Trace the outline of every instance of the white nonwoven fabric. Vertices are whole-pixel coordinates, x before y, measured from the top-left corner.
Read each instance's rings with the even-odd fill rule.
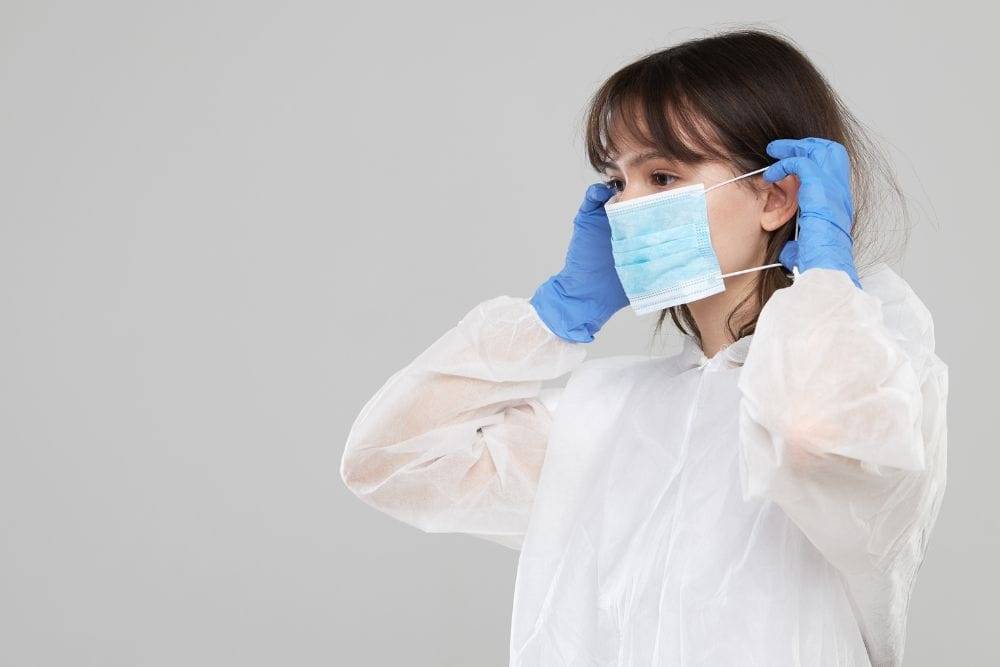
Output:
[[[948,368],[936,355],[932,318],[905,281],[884,263],[862,277],[862,291],[842,272],[814,267],[766,302],[754,332],[707,358],[689,338],[680,353],[667,357],[631,355],[586,360],[587,345],[566,342],[548,331],[526,298],[503,296],[483,301],[411,363],[394,374],[363,408],[350,432],[341,463],[342,480],[364,503],[427,532],[464,532],[520,550],[513,609],[509,664],[523,667],[597,665],[885,666],[901,664],[909,600],[945,490]],[[542,382],[568,374],[566,386],[543,389]]]

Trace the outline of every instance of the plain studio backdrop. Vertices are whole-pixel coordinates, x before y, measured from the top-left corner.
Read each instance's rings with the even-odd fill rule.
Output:
[[[0,6],[0,391],[0,665],[403,665],[505,666],[517,552],[464,535],[428,535],[365,506],[343,486],[337,470],[350,425],[369,396],[480,301],[498,295],[526,296],[561,266],[573,218],[587,184],[598,179],[583,157],[582,118],[587,99],[605,77],[643,53],[727,27],[771,26],[794,38],[886,147],[914,208],[915,227],[900,271],[936,317],[938,353],[950,367],[948,490],[911,605],[906,665],[997,664],[998,508],[996,269],[997,109],[995,22],[947,4],[866,3],[807,6],[801,2],[715,3],[711,9],[676,3],[515,3],[147,2],[2,2]],[[654,319],[621,312],[589,351],[592,357],[649,351]],[[679,340],[667,336],[654,352],[669,353]]]

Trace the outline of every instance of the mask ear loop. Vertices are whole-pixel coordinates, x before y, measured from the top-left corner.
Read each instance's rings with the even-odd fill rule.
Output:
[[[704,190],[705,194],[713,189],[743,178],[766,171],[771,165],[731,178],[716,184]],[[720,276],[723,278],[766,269],[774,267],[781,267],[784,265],[779,262],[743,270],[727,273]],[[794,239],[797,241],[799,227],[798,222],[798,215],[797,213],[795,225]],[[793,280],[799,276],[797,264],[792,267],[793,276]]]
[[[760,173],[767,170],[771,165],[731,178],[716,184],[710,187],[705,190],[706,193],[716,188],[729,183],[755,174]]]
[[[793,237],[797,244],[799,228],[799,217],[800,213],[797,211],[795,222],[795,229]],[[800,275],[798,266],[796,261],[792,268],[793,282],[798,279],[799,275]]]

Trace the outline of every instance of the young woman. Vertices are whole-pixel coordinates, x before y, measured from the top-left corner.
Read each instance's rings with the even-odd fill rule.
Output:
[[[860,262],[885,220],[870,217],[884,166],[856,122],[817,70],[788,40],[760,31],[735,31],[692,41],[646,56],[613,75],[592,99],[588,127],[588,158],[608,181],[591,185],[576,216],[564,267],[528,298],[500,296],[483,301],[410,364],[393,375],[364,407],[350,432],[341,467],[342,480],[363,501],[427,532],[465,532],[520,550],[510,645],[511,666],[623,665],[806,666],[900,665],[903,653],[908,603],[945,490],[947,367],[936,355],[931,314],[902,278],[881,261]],[[668,314],[685,337],[682,352],[670,357],[630,355],[586,360],[588,343],[612,315],[630,305],[637,312],[660,309],[658,327]],[[543,382],[568,375],[565,387],[543,387]]]

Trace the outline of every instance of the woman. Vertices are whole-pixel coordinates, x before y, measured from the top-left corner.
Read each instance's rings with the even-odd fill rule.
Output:
[[[758,31],[736,31],[685,43],[642,58],[612,76],[592,99],[588,127],[589,161],[609,179],[589,187],[576,217],[564,267],[528,298],[501,296],[483,301],[409,365],[393,375],[364,407],[351,430],[340,470],[345,483],[363,501],[426,532],[467,532],[520,550],[510,646],[510,665],[900,665],[903,653],[908,603],[945,490],[947,367],[935,354],[932,317],[904,280],[883,262],[856,263],[883,220],[868,218],[881,165],[855,121],[810,62],[785,39]],[[586,360],[587,344],[610,317],[630,304],[637,311],[660,307],[659,327],[668,313],[685,337],[682,352],[671,357],[625,356]],[[656,229],[630,226],[648,201]],[[681,196],[690,196],[684,218],[669,215]],[[541,386],[569,373],[565,387]]]

